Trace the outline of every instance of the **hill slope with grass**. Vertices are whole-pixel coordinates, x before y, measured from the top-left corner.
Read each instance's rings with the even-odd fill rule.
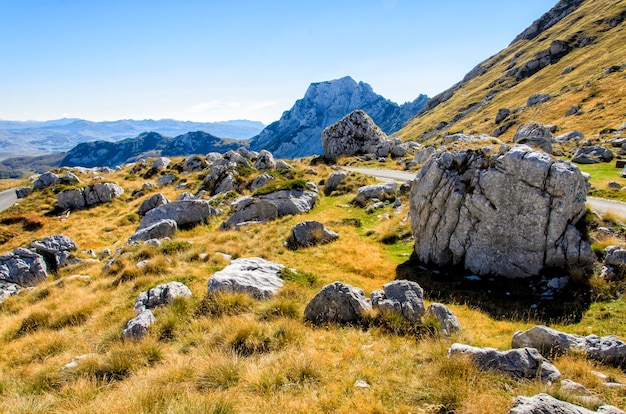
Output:
[[[437,141],[446,134],[461,132],[473,135],[486,134],[510,141],[519,125],[532,120],[545,124],[556,125],[557,134],[579,129],[588,138],[613,138],[611,133],[626,121],[626,44],[623,40],[626,36],[626,0],[562,0],[521,34],[504,50],[480,63],[458,83],[430,100],[424,109],[396,134],[402,138],[430,142]],[[532,95],[544,95],[530,100]]]
[[[0,305],[0,411],[6,413],[108,413],[131,412],[155,413],[338,412],[507,413],[517,396],[545,392],[595,409],[597,400],[581,400],[562,390],[558,384],[548,385],[536,380],[516,380],[504,375],[480,371],[464,359],[449,359],[446,352],[453,342],[510,349],[513,332],[535,325],[533,319],[493,315],[470,303],[425,291],[427,302],[443,300],[459,318],[463,331],[447,338],[435,333],[433,324],[409,328],[397,319],[373,313],[359,326],[313,325],[304,319],[304,307],[323,286],[338,280],[363,289],[367,295],[395,278],[407,264],[413,247],[407,213],[408,194],[398,195],[376,211],[351,204],[359,187],[373,183],[373,179],[351,172],[330,196],[320,195],[311,212],[223,231],[218,227],[232,213],[228,207],[238,195],[253,195],[246,187],[206,199],[224,212],[197,226],[181,229],[159,246],[125,244],[140,223],[139,206],[158,192],[173,201],[186,192],[196,193],[210,172],[179,173],[182,158],[175,158],[169,168],[159,173],[176,175],[175,183],[160,187],[146,187],[145,171],[130,165],[106,175],[106,180],[124,187],[125,193],[108,203],[68,214],[57,207],[56,193],[69,187],[62,183],[35,192],[0,214],[0,253],[4,253],[51,235],[63,233],[79,244],[75,256],[82,260],[60,269],[39,285],[4,300]],[[283,289],[271,300],[255,300],[242,293],[207,294],[207,281],[234,258],[259,257],[285,265]],[[575,320],[556,320],[551,326],[569,333],[625,336],[623,287],[594,276],[594,302]],[[605,382],[626,383],[623,370],[589,360],[580,355],[552,357],[564,377],[583,384],[600,400],[619,407],[626,406],[623,389],[604,386]],[[136,315],[132,308],[139,293],[172,280],[186,284],[194,296],[152,310],[157,320],[142,341],[122,340],[121,334],[128,320]],[[271,172],[270,188],[287,188],[293,182],[312,182],[321,188],[336,169],[304,159],[285,169]],[[291,228],[303,220],[317,220],[340,235],[335,242],[291,251],[284,245]],[[591,217],[589,224],[617,229],[603,244],[626,244],[623,224]],[[264,173],[242,166],[237,171],[239,184],[251,182]],[[103,179],[100,173],[76,168],[73,172],[87,185]]]

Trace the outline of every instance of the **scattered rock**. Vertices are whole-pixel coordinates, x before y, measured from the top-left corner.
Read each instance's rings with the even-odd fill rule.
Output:
[[[599,146],[589,146],[578,149],[572,159],[572,163],[573,162],[580,164],[591,164],[603,162],[609,162],[613,160],[614,156],[613,152],[603,147]]]
[[[206,167],[206,163],[200,156],[196,155],[191,155],[184,160],[182,166],[183,172],[188,173],[194,172],[201,171]]]
[[[156,179],[158,185],[163,186],[171,184],[178,179],[177,178],[176,176],[172,174],[166,174],[157,178],[157,181]]]
[[[219,214],[218,210],[214,209],[207,200],[182,200],[168,203],[147,211],[140,224],[138,230],[146,228],[161,220],[167,219],[174,220],[178,227],[193,226],[207,221],[211,216]]]
[[[610,189],[614,189],[621,190],[622,187],[620,183],[612,181],[609,181],[607,185],[608,188]]]
[[[315,221],[306,221],[297,224],[292,228],[291,233],[286,242],[287,247],[293,250],[303,247],[307,247],[316,245],[329,243],[336,240],[339,236],[338,234],[333,231],[326,228],[322,223]]]
[[[272,170],[276,168],[276,163],[272,154],[272,153],[266,150],[260,150],[258,158],[253,167],[260,171],[268,171]]]
[[[178,227],[176,221],[169,219],[162,219],[146,227],[137,229],[135,233],[129,238],[127,243],[130,244],[137,241],[145,241],[162,239],[172,237],[176,232]]]
[[[281,159],[276,161],[276,170],[281,171],[287,170],[291,170],[295,167],[293,167],[285,161]]]
[[[237,292],[241,292],[246,293],[257,299],[266,299],[275,295],[283,287],[283,281],[279,276],[280,271],[285,267],[283,265],[265,260],[260,258],[241,258],[234,260],[224,269],[213,274],[208,283],[208,289],[209,293],[218,291]]]
[[[384,285],[382,290],[378,290],[371,293],[371,302],[372,308],[395,313],[407,320],[407,321],[417,323],[421,322],[421,318],[425,311],[423,299],[423,289],[415,282],[404,280],[395,280]]]
[[[575,105],[573,105],[566,111],[565,116],[568,117],[568,116],[581,115],[583,112],[580,107],[581,106]]]
[[[305,309],[305,319],[316,324],[320,324],[329,322],[344,323],[355,323],[361,320],[371,308],[371,304],[364,294],[362,290],[340,282],[335,282],[323,287],[321,291],[317,293],[307,305]]]
[[[117,184],[107,183],[96,183],[96,184],[77,189],[67,190],[57,194],[57,200],[59,208],[63,209],[79,208],[90,207],[99,204],[110,202],[111,200],[120,196],[124,193],[124,189]]]
[[[391,200],[395,199],[396,191],[398,187],[398,183],[394,182],[386,182],[388,183],[383,183],[360,187],[358,190],[357,195],[353,202],[360,206],[365,206],[369,200],[374,199],[383,200]]]
[[[47,188],[59,182],[61,180],[57,174],[51,172],[47,172],[40,175],[37,180],[34,181],[33,185],[33,189],[37,190],[38,189],[42,189]]]
[[[493,348],[484,348],[474,347],[467,345],[455,343],[448,351],[448,357],[454,357],[458,355],[466,355],[480,370],[492,371],[510,376],[517,379],[534,379],[539,378],[543,382],[549,382],[558,381],[561,375],[557,368],[546,359],[534,348],[522,348],[505,351],[499,351]]]
[[[43,256],[47,263],[47,267],[53,271],[68,264],[68,260],[73,250],[74,252],[78,248],[75,242],[70,238],[62,234],[46,237],[40,241],[36,241],[30,244],[30,249]]]
[[[560,332],[548,327],[539,325],[524,331],[516,332],[513,337],[512,342],[512,347],[530,347],[537,348],[542,354],[551,355],[567,354],[573,351],[581,352],[592,359],[612,365],[618,366],[626,364],[626,343],[618,339],[614,336],[599,337],[595,335],[582,336]]]
[[[500,108],[497,113],[495,119],[495,123],[498,124],[502,122],[504,120],[511,114],[511,110],[507,108]]]
[[[595,413],[614,414],[624,414],[624,412],[612,406],[602,406],[596,411],[592,411],[582,407],[566,402],[557,399],[547,394],[542,393],[531,397],[525,397],[521,396],[516,398],[514,407],[508,411],[508,414],[546,414],[551,413],[574,414],[591,414]]]
[[[455,333],[459,333],[462,329],[459,321],[455,314],[445,305],[438,303],[433,303],[426,308],[425,315],[429,315],[435,318],[439,324],[439,330],[443,335],[448,337]]]
[[[152,209],[169,203],[169,201],[166,197],[159,193],[150,197],[143,201],[138,210],[139,216],[144,216],[148,211]]]
[[[555,137],[555,141],[562,143],[566,143],[573,140],[573,141],[577,142],[580,140],[584,140],[585,138],[584,134],[582,132],[575,130]]]
[[[329,197],[332,193],[332,192],[336,191],[341,182],[347,177],[347,173],[343,172],[333,172],[328,178],[325,183],[324,188],[324,194]]]
[[[549,154],[552,154],[552,143],[553,139],[552,134],[548,126],[537,123],[537,122],[532,121],[529,123],[524,125],[520,125],[513,138],[513,142],[520,144],[528,144],[532,146],[540,148]]]
[[[32,193],[33,189],[34,188],[28,187],[18,187],[20,188],[16,188],[15,192],[18,199],[21,199],[25,198]]]
[[[157,171],[165,170],[169,165],[172,161],[168,158],[164,157],[160,157],[155,160],[152,165],[151,168]]]
[[[531,107],[536,105],[541,104],[546,102],[552,98],[552,96],[548,94],[534,94],[529,97],[527,101],[527,107]]]
[[[460,265],[475,275],[497,275],[512,278],[536,276],[545,268],[573,268],[586,269],[595,259],[589,245],[574,226],[586,211],[585,203],[588,183],[573,164],[555,160],[545,153],[534,151],[523,145],[517,145],[504,154],[489,156],[480,150],[455,153],[445,152],[429,160],[418,173],[411,192],[410,205],[416,257],[423,263],[439,266]]]
[[[139,313],[136,317],[130,320],[127,324],[122,334],[122,338],[125,340],[139,340],[143,339],[148,332],[149,327],[155,322],[155,318],[153,314],[150,310],[146,309]]]
[[[355,388],[370,388],[370,386],[366,381],[362,380],[357,380],[354,385]]]
[[[169,283],[159,285],[140,294],[137,298],[134,308],[134,311],[141,312],[147,309],[153,309],[159,306],[170,304],[178,297],[187,298],[193,296],[191,291],[185,284],[178,282],[171,282]]]
[[[257,176],[250,184],[250,190],[254,192],[258,189],[263,187],[269,183],[270,181],[274,180],[274,177],[268,174],[264,174]]]
[[[43,257],[36,253],[24,248],[16,248],[13,252],[7,253],[0,256],[0,280],[16,284],[22,287],[34,286],[47,279],[47,267]]]

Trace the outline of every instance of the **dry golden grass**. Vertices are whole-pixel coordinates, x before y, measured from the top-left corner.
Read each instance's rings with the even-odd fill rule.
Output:
[[[106,177],[126,188],[125,196],[106,205],[74,212],[64,221],[48,213],[55,208],[54,195],[48,190],[34,193],[17,206],[0,213],[0,220],[19,217],[2,247],[3,252],[48,235],[64,233],[80,244],[77,254],[85,263],[66,267],[34,289],[7,299],[0,307],[0,411],[8,413],[120,413],[181,413],[314,412],[507,413],[515,396],[546,392],[558,395],[558,388],[533,381],[515,381],[498,375],[480,372],[464,360],[448,360],[446,353],[452,341],[508,349],[513,332],[533,326],[529,322],[495,320],[479,310],[457,303],[448,304],[458,317],[464,330],[450,338],[392,334],[381,328],[327,326],[315,327],[303,320],[304,306],[323,285],[338,280],[363,288],[367,294],[395,278],[395,269],[412,247],[400,237],[411,233],[406,208],[396,211],[390,206],[371,214],[349,204],[355,193],[321,198],[311,213],[228,231],[217,230],[224,216],[192,229],[178,231],[171,242],[160,247],[124,245],[138,224],[136,210],[145,197],[133,198],[131,192],[141,187],[142,180],[125,180],[127,170]],[[285,276],[285,287],[276,298],[258,302],[242,294],[206,295],[209,276],[229,264],[223,253],[238,257],[261,257],[284,264],[297,272]],[[143,342],[122,341],[121,333],[127,321],[135,315],[132,308],[139,292],[176,279],[191,288],[194,297],[154,310],[157,321]],[[602,371],[612,379],[624,383],[626,379],[624,372],[574,356],[555,360],[565,377],[582,383],[608,403],[624,407],[626,396],[603,386],[590,370]],[[283,245],[291,227],[302,220],[318,220],[341,235],[338,242],[291,252]],[[598,332],[626,337],[626,326],[623,322],[623,301],[619,299],[604,308],[592,308],[580,324],[557,327],[572,333],[590,333],[586,326],[598,326]],[[110,248],[115,262],[110,271],[101,270],[109,258],[93,259],[81,251],[92,249],[98,254]],[[312,181],[324,180],[333,170],[325,166],[315,167],[317,175],[298,172]],[[169,186],[157,190],[174,200],[181,191]],[[60,370],[75,357],[88,354],[74,369]],[[180,175],[191,185],[197,185],[201,177]],[[614,315],[611,324],[595,315]],[[148,265],[138,270],[135,263],[147,259]],[[370,387],[356,387],[357,381],[365,381]],[[24,229],[24,222],[39,224]],[[303,171],[312,167],[298,163]]]

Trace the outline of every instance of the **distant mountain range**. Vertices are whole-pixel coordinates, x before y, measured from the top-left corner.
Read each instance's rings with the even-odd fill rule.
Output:
[[[0,121],[0,158],[5,158],[29,155],[29,156],[62,152],[66,152],[81,142],[100,141],[116,142],[123,139],[135,137],[144,132],[156,132],[165,136],[176,136],[192,131],[204,131],[215,136],[236,139],[247,139],[259,133],[265,127],[262,123],[254,121],[240,120],[206,123],[166,119],[160,120],[127,120],[96,122],[68,118],[51,121],[28,121],[24,122],[12,121]]]
[[[279,120],[270,125],[250,140],[250,148],[254,150],[268,149],[278,158],[292,158],[322,154],[321,131],[328,126],[333,124],[356,109],[364,110],[385,133],[390,134],[397,131],[423,108],[428,100],[427,95],[421,95],[412,102],[399,105],[375,93],[367,83],[354,81],[350,76],[339,79],[311,84],[302,99],[298,100],[292,108],[284,113]]]

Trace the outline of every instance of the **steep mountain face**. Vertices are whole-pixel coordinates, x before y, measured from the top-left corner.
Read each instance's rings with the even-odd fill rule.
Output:
[[[626,49],[625,36],[626,0],[561,0],[553,8],[530,25],[504,50],[480,63],[459,82],[431,99],[420,113],[403,127],[397,134],[403,139],[426,141],[440,139],[442,135],[463,132],[475,135],[486,133],[510,142],[518,125],[534,120],[541,123],[556,125],[557,130],[564,132],[579,130],[588,137],[599,136],[620,126],[624,121],[623,117],[626,112],[626,104],[623,73],[626,68]]]
[[[169,156],[178,156],[194,154],[205,154],[209,152],[217,152],[224,153],[232,149],[236,149],[243,146],[247,146],[248,141],[225,139],[220,138],[202,131],[185,133],[173,138],[164,136],[155,132],[142,133],[135,138],[114,142],[98,141],[79,144],[67,153],[60,163],[61,166],[101,167],[105,166],[112,167],[134,161],[140,157]]]
[[[297,101],[289,111],[284,112],[281,118],[267,127],[258,135],[252,138],[250,144],[251,149],[256,150],[266,149],[272,152],[276,157],[291,158],[313,155],[323,153],[320,135],[322,130],[356,109],[363,109],[383,131],[389,134],[398,130],[423,107],[429,98],[421,94],[415,101],[401,105],[392,102],[375,93],[369,85],[362,82],[357,83],[350,76],[335,80],[311,84],[303,98]]]
[[[166,136],[176,136],[191,131],[205,131],[216,136],[237,139],[247,139],[259,133],[265,127],[262,123],[254,121],[240,120],[209,123],[204,123],[166,119],[158,120],[126,120],[99,122],[95,122],[78,119],[62,119],[59,120],[39,122],[35,121],[20,122],[12,121],[0,121],[0,159],[20,155],[31,155],[67,151],[79,143],[93,141],[107,141],[114,142],[135,136],[146,131],[154,131]]]

